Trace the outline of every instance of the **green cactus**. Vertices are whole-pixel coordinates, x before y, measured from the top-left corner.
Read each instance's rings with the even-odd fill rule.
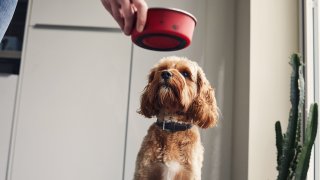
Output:
[[[289,116],[289,121],[287,129],[286,135],[283,141],[282,152],[280,158],[280,164],[278,165],[278,169],[279,173],[278,176],[278,180],[285,180],[290,176],[291,162],[293,161],[295,153],[295,148],[294,148],[296,141],[296,135],[298,120],[298,116],[299,96],[300,98],[299,91],[298,83],[299,75],[299,66],[301,65],[299,55],[295,54],[291,56],[291,60],[290,63],[292,67],[291,82],[291,92],[290,94],[291,108]]]
[[[318,117],[317,104],[312,105],[310,109],[309,121],[307,126],[305,140],[304,144],[301,143],[301,124],[303,116],[305,96],[304,86],[303,67],[301,60],[298,54],[292,54],[290,63],[292,67],[290,95],[291,106],[288,125],[286,133],[282,135],[281,124],[278,120],[275,125],[276,138],[277,156],[277,160],[278,180],[286,180],[291,179],[300,180],[304,180],[306,176],[308,169],[310,156],[312,147],[315,139],[317,128]]]

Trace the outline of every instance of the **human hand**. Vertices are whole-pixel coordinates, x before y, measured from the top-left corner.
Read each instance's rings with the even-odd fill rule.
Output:
[[[138,32],[141,32],[144,28],[146,22],[147,14],[147,10],[148,8],[146,2],[143,0],[101,0],[101,1],[105,8],[113,17],[117,22],[122,30],[126,35],[130,35],[134,25],[135,19],[136,18],[136,28]]]

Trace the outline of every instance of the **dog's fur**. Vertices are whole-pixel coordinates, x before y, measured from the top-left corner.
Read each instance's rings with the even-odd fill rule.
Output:
[[[139,113],[148,118],[155,117],[160,121],[177,121],[182,123],[195,125],[191,128],[184,131],[172,132],[164,130],[154,123],[149,129],[147,134],[144,139],[136,161],[136,168],[134,178],[136,180],[201,180],[201,170],[203,158],[203,147],[201,143],[198,127],[203,128],[208,128],[216,125],[218,116],[216,102],[213,89],[206,78],[204,73],[197,63],[184,58],[172,56],[172,57],[163,58],[150,72],[148,82],[141,97],[141,105]],[[172,74],[169,79],[165,80],[161,75],[165,70]]]

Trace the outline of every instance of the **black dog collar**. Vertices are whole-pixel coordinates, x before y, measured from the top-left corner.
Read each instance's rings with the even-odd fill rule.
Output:
[[[187,124],[176,122],[169,122],[157,120],[156,125],[160,127],[161,129],[172,132],[183,131],[190,129],[192,126],[192,124]]]

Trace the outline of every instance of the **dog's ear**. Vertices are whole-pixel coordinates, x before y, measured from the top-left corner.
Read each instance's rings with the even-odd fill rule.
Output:
[[[214,90],[213,89],[210,85],[209,81],[206,78],[204,73],[200,67],[198,67],[197,74],[197,95],[193,102],[192,103],[187,112],[187,115],[193,120],[194,124],[195,124],[202,128],[207,128],[215,126],[217,122],[218,116],[217,108]]]
[[[146,87],[145,87],[141,96],[140,103],[140,108],[138,111],[138,113],[148,118],[152,118],[151,117],[156,115],[157,113],[154,106],[153,97],[154,95],[152,91],[151,82],[153,81],[156,70],[154,67],[150,72],[148,78],[148,83]]]

